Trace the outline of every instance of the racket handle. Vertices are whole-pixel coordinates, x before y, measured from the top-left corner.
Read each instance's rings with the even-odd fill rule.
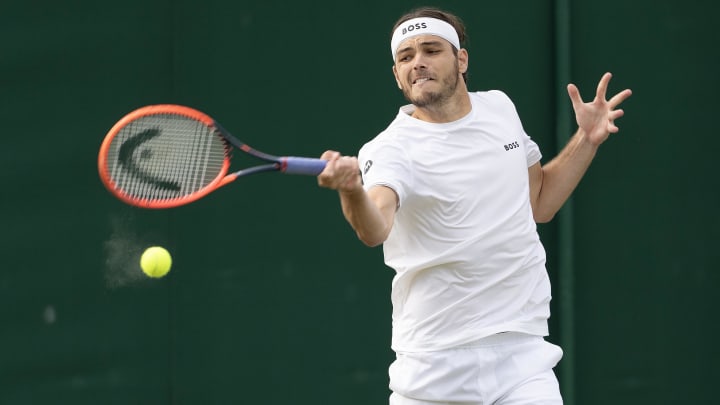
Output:
[[[315,176],[319,175],[324,169],[327,163],[327,160],[313,158],[299,157],[284,157],[280,159],[282,163],[281,172],[288,174],[295,174]]]

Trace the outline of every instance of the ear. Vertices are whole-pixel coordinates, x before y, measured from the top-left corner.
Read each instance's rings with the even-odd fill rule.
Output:
[[[459,51],[457,56],[458,60],[459,73],[462,74],[466,72],[467,72],[469,63],[469,55],[466,49],[462,48]]]
[[[403,89],[400,81],[398,77],[397,71],[395,65],[393,65],[392,68],[393,74],[394,76],[399,89],[401,90]]]

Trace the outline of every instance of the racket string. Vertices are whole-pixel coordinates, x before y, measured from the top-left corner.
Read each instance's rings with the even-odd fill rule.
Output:
[[[109,150],[110,176],[117,186],[132,198],[152,200],[166,200],[184,197],[200,190],[222,175],[223,167],[226,157],[227,147],[223,139],[215,133],[215,129],[191,118],[175,114],[156,114],[142,117],[133,121],[120,130]]]

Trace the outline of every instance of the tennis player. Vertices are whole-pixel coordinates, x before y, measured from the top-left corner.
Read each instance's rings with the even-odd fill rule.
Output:
[[[551,291],[545,264],[545,252],[536,230],[536,222],[549,222],[581,180],[601,144],[618,130],[614,122],[624,114],[617,106],[632,94],[627,89],[606,100],[610,73],[601,78],[593,101],[584,103],[575,85],[567,85],[579,129],[559,155],[543,166],[539,148],[524,131],[512,101],[501,91],[468,92],[465,79],[469,61],[468,51],[462,47],[466,30],[458,17],[439,9],[421,8],[402,16],[392,30],[391,48],[394,78],[410,104],[402,107],[387,129],[362,147],[357,158],[329,150],[321,156],[330,162],[318,178],[319,185],[339,191],[343,214],[365,245],[383,245],[385,263],[396,271],[392,284],[393,323],[392,346],[397,358],[390,367],[390,405],[453,404],[562,404],[562,398],[553,368],[562,357],[562,349],[546,341]]]

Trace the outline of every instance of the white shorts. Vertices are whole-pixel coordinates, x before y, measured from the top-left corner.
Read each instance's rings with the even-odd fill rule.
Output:
[[[390,405],[447,405],[462,404],[485,405],[519,405],[523,404],[544,405],[561,405],[562,401],[557,380],[552,369],[562,357],[562,351],[559,347],[545,341],[543,337],[511,332],[494,335],[458,348],[433,352],[397,353],[397,357],[390,367],[390,388],[393,392],[390,398]]]

